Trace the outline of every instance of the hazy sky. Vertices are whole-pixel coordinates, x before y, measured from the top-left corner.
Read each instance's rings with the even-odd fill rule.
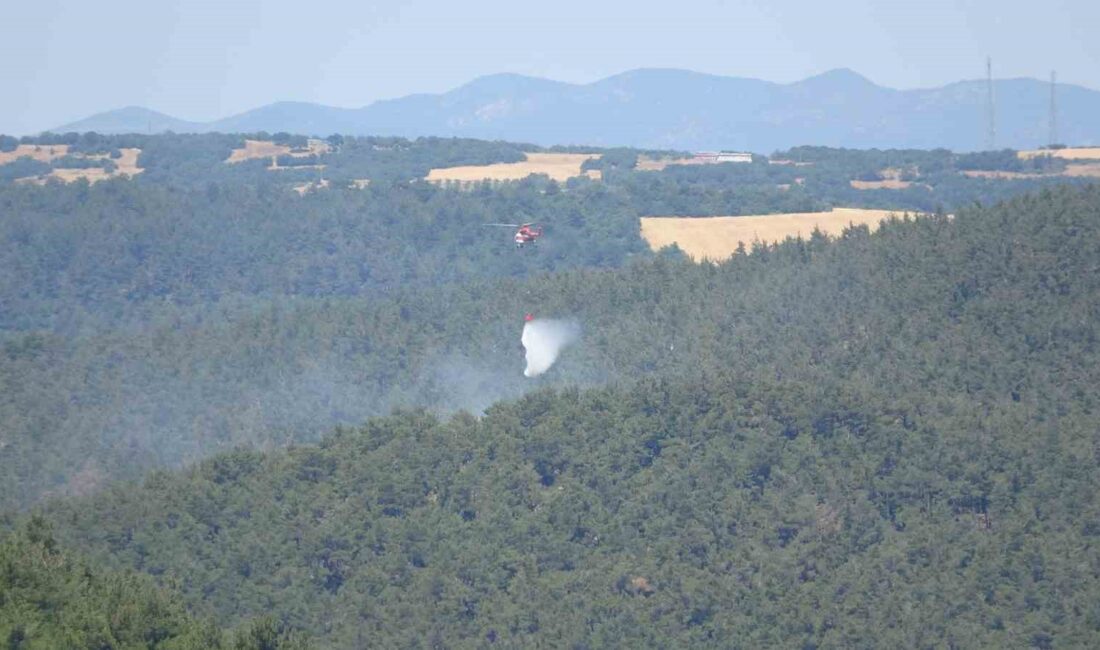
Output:
[[[836,67],[850,67],[879,84],[899,88],[930,86],[983,75],[986,54],[993,56],[995,77],[1046,77],[1056,68],[1060,80],[1100,89],[1100,3],[1095,0],[902,0],[898,1],[812,0],[699,0],[607,2],[596,0],[521,1],[363,0],[5,0],[0,7],[0,132],[23,134],[50,128],[105,110],[138,104],[185,119],[206,121],[279,100],[303,100],[350,108],[415,92],[443,92],[484,74],[509,71],[582,84],[637,67],[671,67],[788,82]]]

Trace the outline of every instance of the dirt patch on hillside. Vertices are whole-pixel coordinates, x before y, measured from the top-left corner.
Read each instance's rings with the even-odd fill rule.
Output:
[[[328,180],[322,180],[314,182],[310,182],[296,185],[292,188],[300,195],[304,195],[309,192],[329,187],[330,184]]]
[[[601,154],[549,153],[525,153],[526,160],[513,163],[500,163],[476,166],[463,166],[431,169],[425,180],[433,182],[455,181],[459,182],[498,181],[509,181],[520,180],[534,174],[545,174],[555,181],[564,182],[570,178],[585,175],[596,180],[601,177],[599,170],[582,171],[581,164],[590,159],[599,158]]]
[[[137,148],[126,148],[118,150],[122,155],[113,161],[118,168],[114,175],[126,174],[127,175],[135,175],[143,172],[144,168],[139,168],[137,164],[141,149]]]
[[[49,162],[54,159],[68,155],[69,145],[49,145],[19,144],[14,151],[6,152],[0,152],[0,165],[11,163],[23,157],[27,157],[40,162]]]
[[[100,167],[80,168],[55,168],[50,173],[31,177],[20,178],[15,182],[30,183],[44,185],[52,178],[67,183],[83,179],[93,184],[100,181],[121,176],[133,176],[141,173],[145,170],[137,165],[138,158],[141,152],[140,148],[124,148],[118,150],[121,155],[117,158],[110,158],[110,154],[95,154],[91,155],[77,154],[71,154],[76,158],[100,161],[110,160],[114,163],[115,169],[109,172]]]
[[[1064,170],[1063,175],[1077,177],[1091,177],[1100,178],[1100,163],[1072,163],[1067,165],[1066,169]]]
[[[911,181],[903,180],[903,176],[916,177],[916,168],[909,168],[905,169],[888,167],[877,172],[880,178],[876,180],[853,180],[849,181],[851,187],[858,190],[871,190],[880,189],[901,190],[906,189],[915,185],[931,189],[928,185]]]
[[[883,179],[885,180],[872,181],[851,180],[849,183],[852,188],[860,190],[887,189],[896,190],[906,189],[912,186],[913,182],[894,179]]]
[[[234,149],[224,163],[239,163],[247,160],[268,158],[272,160],[269,169],[281,169],[277,164],[277,157],[287,155],[297,158],[325,154],[331,152],[331,146],[325,140],[309,139],[307,147],[300,149],[293,149],[287,145],[277,144],[270,141],[246,140],[243,148]]]
[[[642,235],[654,251],[674,243],[694,260],[723,260],[733,255],[741,242],[749,250],[756,241],[767,243],[779,242],[789,237],[808,238],[816,228],[826,235],[839,236],[849,225],[868,225],[873,231],[884,220],[899,211],[846,208],[836,208],[828,212],[694,218],[690,217],[641,217]]]

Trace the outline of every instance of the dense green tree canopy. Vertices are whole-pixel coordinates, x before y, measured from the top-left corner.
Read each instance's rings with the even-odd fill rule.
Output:
[[[114,572],[98,569],[60,549],[44,519],[33,518],[19,530],[0,541],[0,638],[6,648],[36,650],[65,648],[110,649],[211,650],[294,650],[307,648],[304,637],[269,617],[257,619],[231,634],[218,629],[212,622],[191,615],[176,590],[156,587],[150,578],[130,571]]]
[[[468,140],[329,137],[333,150],[272,172],[269,161],[224,162],[245,139],[273,140],[303,152],[307,138],[284,134],[186,136],[62,134],[40,142],[69,145],[70,159],[0,165],[0,510],[0,641],[14,647],[302,647],[305,632],[323,647],[673,647],[1092,647],[1100,645],[1097,406],[1100,401],[1100,187],[1055,175],[1057,163],[1019,161],[1014,152],[860,151],[803,147],[749,163],[636,169],[639,158],[673,154],[612,149],[588,165],[603,177],[437,186],[420,180],[433,167],[515,161],[534,146]],[[639,215],[730,215],[826,209],[837,205],[929,212],[843,233],[756,247],[721,264],[692,264],[674,249],[652,254],[639,236]],[[545,376],[523,378],[519,334],[524,312],[577,321],[582,335]],[[128,146],[142,149],[137,177],[39,186],[11,181],[96,155],[109,167]],[[480,224],[540,220],[548,231],[537,249],[513,249],[507,233]],[[1027,172],[1025,179],[969,178],[971,169]],[[913,182],[903,189],[858,189],[886,177]],[[323,178],[329,185],[299,194],[294,186]]]
[[[545,643],[585,645],[1088,647],[1100,640],[1100,566],[1090,549],[1097,535],[1097,440],[1100,189],[1048,193],[943,217],[891,222],[873,236],[858,228],[833,244],[818,237],[762,249],[716,267],[660,258],[615,271],[581,271],[512,284],[520,290],[467,298],[440,306],[439,293],[405,301],[409,322],[438,323],[439,314],[514,312],[527,299],[551,312],[580,315],[586,337],[554,371],[581,382],[613,380],[608,387],[544,389],[491,407],[481,417],[406,411],[327,437],[320,445],[267,454],[243,450],[218,456],[188,471],[49,506],[63,541],[112,566],[137,568],[178,584],[193,606],[211,606],[225,625],[268,611],[336,647]],[[537,298],[515,298],[527,285],[541,288]],[[446,325],[433,337],[451,338]]]

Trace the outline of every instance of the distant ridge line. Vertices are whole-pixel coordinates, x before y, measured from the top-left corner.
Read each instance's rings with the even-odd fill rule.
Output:
[[[349,135],[465,137],[553,145],[627,146],[650,149],[774,151],[804,144],[860,148],[946,148],[963,151],[987,148],[993,96],[997,98],[995,146],[1029,150],[1048,143],[1050,135],[1050,97],[1055,88],[1047,79],[993,79],[989,66],[986,79],[954,82],[940,87],[902,90],[884,87],[849,69],[835,69],[795,82],[782,84],[763,80],[657,68],[630,70],[587,84],[574,84],[508,73],[485,76],[442,94],[418,94],[376,102],[360,108],[340,108],[305,102],[278,102],[209,122],[192,122],[137,106],[101,113],[55,128],[52,132],[95,131],[102,133],[225,133],[286,132],[323,136],[335,133]],[[1100,91],[1061,83],[1057,87],[1059,136],[1066,144],[1084,146],[1100,144]]]

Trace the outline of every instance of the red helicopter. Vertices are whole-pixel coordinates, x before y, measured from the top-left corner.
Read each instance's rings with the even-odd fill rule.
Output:
[[[521,248],[528,244],[536,244],[538,238],[542,236],[543,231],[542,227],[535,222],[521,224],[491,223],[484,225],[492,227],[502,227],[517,228],[514,237],[514,241],[517,248]]]

